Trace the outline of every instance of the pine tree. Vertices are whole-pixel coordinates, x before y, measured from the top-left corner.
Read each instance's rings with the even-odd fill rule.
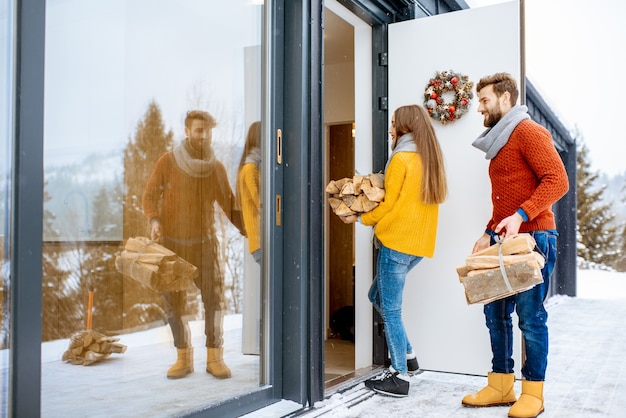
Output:
[[[142,202],[143,191],[158,158],[172,148],[174,135],[171,130],[166,132],[160,108],[153,100],[149,105],[144,117],[137,125],[134,140],[130,139],[124,151],[124,208],[123,237],[125,242],[129,237],[143,236],[148,237],[150,233],[149,224],[143,213]],[[160,294],[149,289],[130,278],[119,275],[120,287],[116,293],[121,299],[120,303],[124,314],[122,328],[129,328],[161,320],[164,318],[163,300]]]
[[[45,205],[52,199],[47,190],[47,181],[44,186],[44,192],[43,199],[44,203],[43,234],[47,239],[43,244],[42,253],[42,342],[62,338],[66,338],[82,326],[81,319],[82,308],[79,284],[72,280],[71,272],[62,268],[60,261],[63,255],[63,250],[55,241],[60,234],[53,226],[56,216]]]
[[[136,236],[146,236],[148,229],[148,222],[143,214],[142,205],[143,190],[158,158],[172,147],[173,141],[173,134],[171,130],[166,132],[159,106],[153,100],[149,105],[144,117],[137,125],[134,140],[130,140],[124,152],[124,184],[125,188],[124,199],[124,226],[123,235],[124,239]]]
[[[591,170],[588,154],[588,150],[583,141],[579,141],[580,145],[577,154],[577,226],[578,256],[586,261],[609,266],[613,264],[617,258],[619,253],[617,245],[619,241],[617,229],[614,225],[615,215],[610,212],[610,204],[605,203],[603,196],[605,186],[596,187],[596,181],[599,175]]]
[[[626,222],[621,225],[620,243],[619,248],[619,254],[615,263],[613,267],[618,271],[626,272]],[[624,196],[626,195],[626,180],[622,187],[621,191],[621,195]],[[622,197],[621,201],[622,205],[626,205],[626,197]]]
[[[118,183],[116,183],[109,189],[105,186],[101,187],[98,193],[94,198],[92,204],[92,218],[91,223],[92,227],[91,236],[93,240],[110,240],[119,239],[122,235],[122,226],[118,220],[121,219],[122,201],[121,191]]]

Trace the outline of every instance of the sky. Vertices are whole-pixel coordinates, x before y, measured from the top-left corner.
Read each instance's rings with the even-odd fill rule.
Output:
[[[103,2],[91,0],[55,0],[48,2],[46,42],[46,161],[82,160],[87,152],[100,152],[123,146],[132,135],[150,100],[155,99],[162,108],[166,125],[181,138],[183,112],[193,101],[193,95],[199,91],[205,101],[217,96],[230,111],[238,111],[240,104],[225,102],[241,95],[235,90],[242,75],[230,73],[228,69],[241,67],[242,47],[258,44],[259,28],[245,25],[237,30],[225,30],[221,25],[234,20],[255,21],[249,16],[261,10],[248,0],[238,0],[231,9],[221,9],[220,14],[210,13],[220,0],[205,3],[199,0],[155,1],[140,0],[131,4],[118,0]],[[524,0],[526,43],[525,57],[527,76],[569,130],[578,130],[589,150],[592,169],[612,175],[626,172],[621,156],[626,155],[626,131],[621,128],[621,70],[626,67],[626,3],[621,0]],[[6,5],[0,11],[2,22],[0,68],[6,69],[6,38],[12,29],[8,23]],[[510,0],[465,0],[470,7],[481,7]],[[185,47],[189,39],[197,39],[203,51],[189,53]],[[81,117],[83,108],[96,109],[104,103],[107,113],[92,111]],[[203,42],[225,31],[229,34],[227,40]],[[1,84],[0,93],[6,92],[7,84]],[[78,89],[68,90],[67,85],[77,85]],[[489,47],[488,40],[477,40]],[[0,109],[5,109],[6,102],[0,102]]]
[[[622,126],[623,112],[620,108],[623,71],[626,66],[626,2],[619,0],[524,0],[526,44],[525,57],[527,77],[568,129],[579,131],[588,150],[592,169],[612,176],[626,172],[626,164],[623,157],[626,153],[626,132]],[[470,7],[478,7],[505,2],[509,0],[465,0]]]
[[[184,117],[187,110],[198,107],[208,110],[219,120],[213,138],[218,138],[228,131],[228,115],[244,113],[244,57],[246,49],[260,45],[260,6],[248,0],[232,0],[226,5],[220,0],[138,0],[131,2],[120,0],[48,0],[46,10],[46,39],[44,157],[46,165],[82,162],[89,154],[122,149],[135,132],[138,123],[144,116],[150,102],[154,101],[160,106],[166,130],[173,130],[176,142],[184,138]],[[230,22],[242,22],[234,28]]]

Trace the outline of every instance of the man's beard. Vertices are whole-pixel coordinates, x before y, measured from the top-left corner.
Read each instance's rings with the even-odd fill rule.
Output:
[[[487,115],[484,119],[484,126],[488,128],[491,128],[495,126],[499,121],[502,117],[502,113],[500,107],[498,106],[490,110]]]

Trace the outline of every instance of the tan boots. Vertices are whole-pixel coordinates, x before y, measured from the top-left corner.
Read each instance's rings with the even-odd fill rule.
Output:
[[[488,373],[488,385],[476,393],[465,396],[462,401],[463,406],[476,407],[503,406],[513,405],[516,401],[514,389],[514,384],[515,378],[513,373],[501,374],[503,373]]]
[[[513,405],[510,409],[508,415],[509,418],[535,418],[544,411],[543,392],[543,381],[532,381],[522,380],[522,393],[518,401],[514,392],[514,374],[488,373],[488,385],[476,393],[465,396],[462,401],[463,406],[476,407],[504,406]]]
[[[194,371],[193,360],[193,347],[189,347],[190,348],[177,349],[177,359],[176,361],[167,372],[167,378],[174,379],[182,378]],[[207,348],[207,360],[206,371],[214,376],[218,378],[231,378],[231,371],[225,364],[223,360],[223,348]]]
[[[518,401],[510,408],[508,416],[511,418],[535,418],[544,411],[543,386],[544,381],[532,381],[522,380],[522,393]]]
[[[231,378],[231,370],[227,367],[223,361],[223,348],[207,348],[207,360],[206,371],[214,376],[218,378]]]
[[[193,366],[193,347],[177,349],[177,354],[178,356],[176,361],[167,372],[167,378],[176,379],[184,377],[194,371]]]

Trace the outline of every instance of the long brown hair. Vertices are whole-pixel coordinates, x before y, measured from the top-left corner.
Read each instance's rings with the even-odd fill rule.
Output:
[[[245,165],[246,159],[250,153],[254,148],[260,148],[261,144],[261,121],[256,121],[251,124],[248,130],[244,147],[240,160],[238,168],[238,174],[244,165]],[[237,175],[237,178],[235,192],[238,207],[241,208],[241,198],[239,188],[239,179]]]
[[[246,140],[242,154],[239,164],[238,169],[240,171],[244,164],[247,157],[250,153],[253,148],[260,148],[261,144],[261,121],[256,121],[251,124],[248,130]]]
[[[429,117],[427,113],[421,106],[415,105],[408,105],[397,108],[394,113],[395,125],[396,134],[398,138],[407,133],[411,133],[416,144],[422,160],[422,180],[420,190],[420,199],[427,204],[441,204],[447,197],[447,184],[443,156],[440,145]]]

